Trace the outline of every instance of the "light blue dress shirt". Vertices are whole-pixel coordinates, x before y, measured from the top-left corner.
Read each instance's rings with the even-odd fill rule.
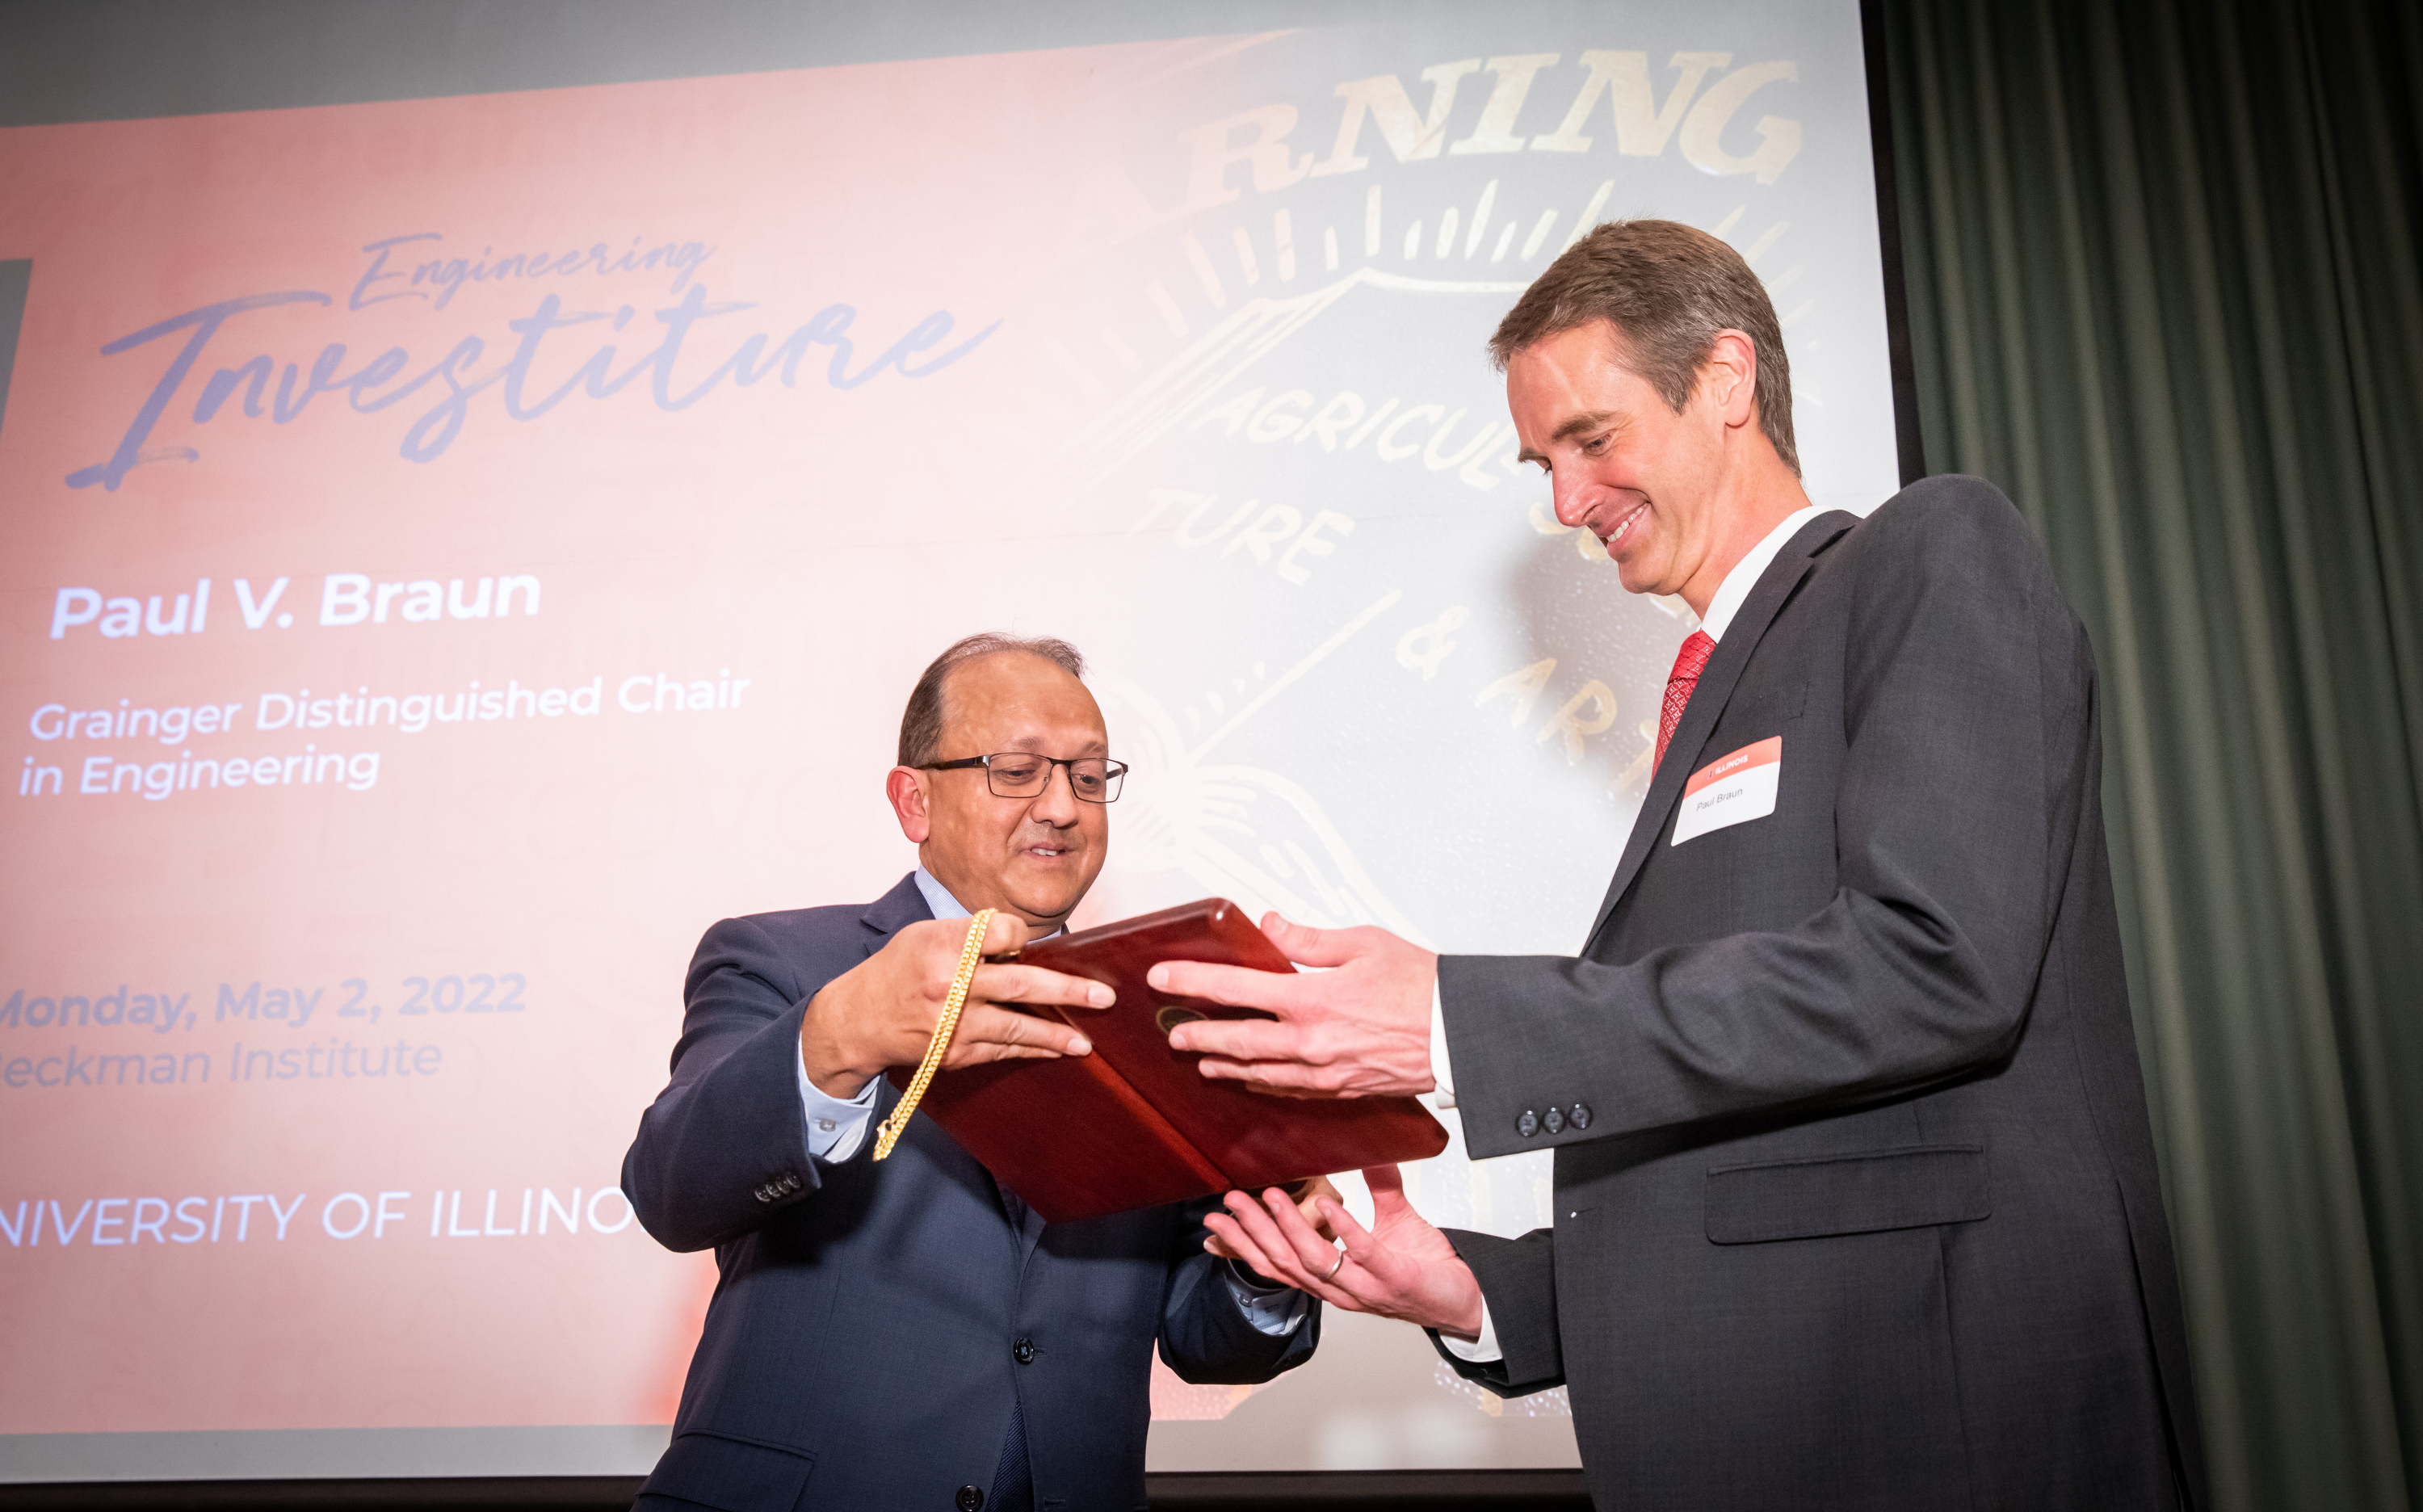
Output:
[[[811,1158],[837,1163],[851,1158],[863,1142],[876,1107],[879,1079],[871,1079],[856,1097],[847,1100],[831,1097],[814,1086],[801,1058],[794,1062],[805,1118],[807,1152]],[[1300,1325],[1307,1313],[1305,1294],[1282,1285],[1273,1286],[1230,1263],[1226,1281],[1250,1323],[1260,1332],[1274,1336],[1289,1336]],[[973,914],[920,865],[912,876],[935,920],[964,919]]]

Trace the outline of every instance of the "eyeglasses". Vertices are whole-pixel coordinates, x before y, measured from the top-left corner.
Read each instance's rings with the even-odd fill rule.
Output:
[[[986,772],[989,789],[993,795],[1009,798],[1035,798],[1048,790],[1053,767],[1068,769],[1071,791],[1080,801],[1101,804],[1117,800],[1127,764],[1103,757],[1053,758],[1032,753],[1010,752],[924,765],[923,770],[944,771],[981,768]]]

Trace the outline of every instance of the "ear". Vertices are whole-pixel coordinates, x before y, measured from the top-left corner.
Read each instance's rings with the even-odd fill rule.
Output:
[[[1702,370],[1701,383],[1728,428],[1749,425],[1756,420],[1755,397],[1757,363],[1755,343],[1746,333],[1731,328],[1718,331]]]
[[[927,807],[926,785],[927,774],[911,768],[895,766],[886,776],[886,793],[905,837],[912,844],[922,845],[931,833],[931,821]]]

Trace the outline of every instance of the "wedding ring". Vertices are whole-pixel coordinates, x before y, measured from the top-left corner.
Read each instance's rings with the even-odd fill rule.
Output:
[[[1322,1278],[1325,1281],[1334,1279],[1342,1267],[1347,1258],[1346,1254],[1342,1249],[1338,1251],[1337,1260],[1329,1271]]]

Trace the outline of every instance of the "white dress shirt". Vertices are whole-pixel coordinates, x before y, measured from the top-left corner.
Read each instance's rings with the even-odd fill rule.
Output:
[[[808,1077],[803,1056],[795,1062],[805,1120],[807,1151],[811,1158],[836,1163],[850,1159],[864,1140],[876,1106],[880,1077],[871,1079],[856,1097],[845,1101],[822,1092]],[[1306,1295],[1282,1285],[1275,1286],[1245,1275],[1231,1262],[1226,1280],[1249,1322],[1260,1332],[1274,1336],[1291,1335],[1306,1317]],[[973,914],[920,865],[912,877],[934,919],[967,919]]]
[[[1720,642],[1731,622],[1780,550],[1809,521],[1824,511],[1823,505],[1811,504],[1787,516],[1739,561],[1728,573],[1712,597],[1699,629],[1714,642]]]
[[[1727,573],[1712,598],[1698,629],[1713,642],[1720,642],[1731,622],[1777,554],[1805,524],[1824,509],[1813,503],[1785,517]],[[1434,983],[1431,1032],[1431,1054],[1439,1108],[1456,1106],[1443,1014],[1443,1001]],[[1502,1359],[1485,1302],[1478,1338],[1470,1344],[1444,1334],[1439,1337],[1446,1347],[1459,1358],[1478,1364]]]

